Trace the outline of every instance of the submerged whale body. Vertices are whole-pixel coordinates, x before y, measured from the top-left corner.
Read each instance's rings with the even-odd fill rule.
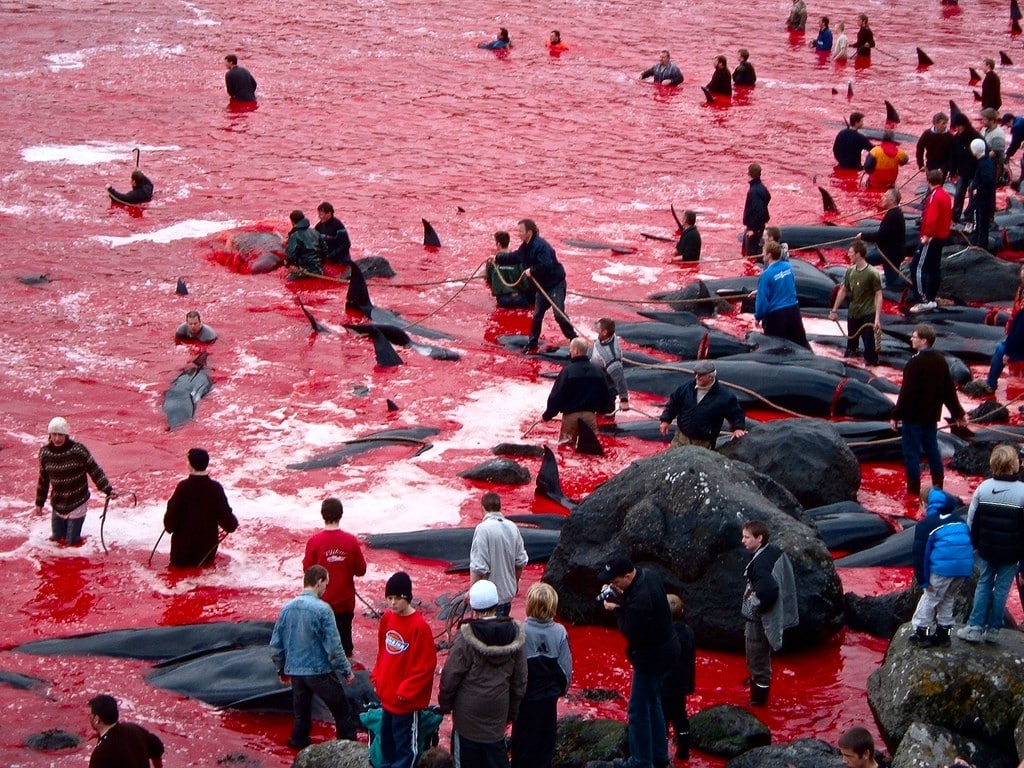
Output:
[[[432,447],[423,439],[440,433],[440,428],[420,426],[416,427],[393,429],[372,433],[346,442],[340,448],[305,461],[286,465],[290,469],[308,470],[340,466],[352,458],[383,447],[407,445],[416,449],[412,455],[417,456]]]
[[[166,417],[169,429],[173,429],[186,423],[194,417],[200,400],[212,390],[212,380],[205,366],[206,360],[206,352],[199,355],[174,379],[164,395],[162,409]]]

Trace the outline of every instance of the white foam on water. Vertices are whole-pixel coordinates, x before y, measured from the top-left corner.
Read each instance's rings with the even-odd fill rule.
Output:
[[[159,146],[151,145],[137,145],[97,141],[91,141],[79,144],[55,145],[37,145],[28,147],[22,150],[22,158],[25,162],[44,163],[60,163],[72,165],[92,165],[109,162],[124,161],[137,148],[142,152],[173,152],[180,151],[181,147],[174,145]]]
[[[97,236],[92,238],[113,247],[117,247],[142,242],[150,242],[164,244],[183,239],[191,239],[204,237],[217,232],[235,228],[240,224],[234,220],[216,221],[190,219],[152,232],[120,237],[110,236]]]

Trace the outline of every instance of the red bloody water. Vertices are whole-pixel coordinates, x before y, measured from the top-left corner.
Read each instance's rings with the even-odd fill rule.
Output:
[[[888,97],[916,135],[951,98],[973,113],[967,68],[1000,49],[1024,58],[1001,3],[832,4],[827,11],[853,29],[857,12],[870,13],[879,48],[869,67],[824,62],[781,28],[787,4],[761,2],[730,9],[708,0],[654,4],[524,3],[425,4],[399,0],[295,8],[271,2],[60,1],[44,4],[11,0],[0,5],[5,43],[0,140],[0,222],[7,253],[0,270],[8,306],[3,331],[2,528],[5,586],[3,631],[7,644],[80,632],[228,619],[270,619],[297,588],[303,542],[317,528],[319,499],[333,493],[352,503],[345,521],[360,532],[475,522],[480,490],[454,474],[487,458],[492,443],[522,436],[542,409],[550,366],[505,352],[495,337],[527,331],[528,313],[499,312],[481,283],[439,282],[470,277],[490,251],[491,233],[531,216],[558,250],[570,276],[569,314],[585,330],[601,315],[628,320],[650,292],[744,270],[736,241],[749,161],[763,164],[776,224],[819,221],[818,183],[830,188],[843,214],[856,219],[878,197],[832,178],[831,140],[845,115],[858,108],[879,128]],[[57,758],[21,748],[25,736],[57,726],[87,736],[86,701],[100,691],[118,695],[127,718],[158,731],[179,765],[203,765],[231,751],[259,756],[264,765],[289,765],[292,755],[283,746],[291,718],[222,711],[146,685],[146,663],[92,658],[40,658],[4,651],[0,667],[50,680],[46,695],[0,688],[7,726],[0,735],[0,763],[13,766],[86,765],[89,745]],[[313,337],[295,301],[300,296],[320,321],[340,331],[346,319],[341,286],[285,284],[282,274],[243,277],[211,258],[226,229],[270,224],[285,232],[290,209],[313,210],[329,199],[353,236],[355,256],[384,255],[399,277],[369,286],[375,303],[454,334],[461,362],[437,362],[403,350],[405,367],[377,370],[368,340],[343,333]],[[810,735],[832,740],[847,726],[871,721],[862,690],[886,643],[847,632],[814,653],[779,657],[773,707],[760,713],[779,740]],[[95,504],[81,551],[61,551],[46,542],[47,523],[31,514],[38,448],[50,417],[64,414],[119,488],[137,492],[139,507],[115,500],[108,525],[109,556],[100,551]],[[149,565],[162,510],[192,445],[207,446],[242,522],[213,568],[201,574],[166,572],[166,542]],[[169,434],[160,407],[163,389],[195,351],[170,342],[173,329],[195,307],[222,337],[210,352],[215,386],[192,423]],[[413,460],[405,450],[379,454],[337,469],[295,473],[284,466],[370,430],[414,424],[438,425],[444,445]],[[629,672],[614,631],[572,628],[577,688],[628,689]],[[407,567],[435,627],[433,597],[465,588],[464,577],[375,551],[361,591],[376,603],[386,576]],[[603,460],[560,453],[563,486],[578,498],[654,446],[608,439]],[[707,107],[697,86],[710,76],[713,56],[749,47],[759,85],[725,103]],[[693,708],[744,701],[742,657],[702,652]],[[698,269],[670,264],[671,245],[643,239],[640,232],[674,235],[668,204],[698,209],[706,259]],[[222,57],[234,51],[260,82],[258,109],[230,109],[223,89]],[[102,185],[127,188],[134,146],[158,191],[144,210],[109,206]],[[866,473],[861,503],[887,513],[903,514],[899,468],[882,466]],[[688,78],[676,91],[636,80],[665,46]],[[906,585],[905,572],[843,573],[845,588],[878,593]],[[573,695],[564,710],[624,717],[624,700],[598,705]],[[502,490],[509,512],[540,511],[529,487]],[[635,246],[630,256],[563,246],[567,237]],[[358,618],[356,658],[373,662],[375,623]],[[506,56],[476,49],[503,24],[516,45]],[[1020,105],[1021,72],[1001,67],[1006,105]],[[432,252],[421,246],[421,216],[433,221],[445,246]],[[542,43],[556,26],[572,49],[558,58],[547,56]],[[634,419],[658,412],[657,399],[636,395]],[[528,440],[554,444],[558,424],[534,427]],[[24,287],[15,278],[43,272],[54,278],[46,287]],[[750,317],[733,317],[718,325],[739,334],[751,326]],[[922,46],[937,64],[919,71],[914,46]],[[189,297],[173,295],[179,275],[189,284]],[[951,489],[964,494],[971,485],[954,477]],[[722,764],[698,755],[693,766]],[[388,416],[385,397],[402,407]]]

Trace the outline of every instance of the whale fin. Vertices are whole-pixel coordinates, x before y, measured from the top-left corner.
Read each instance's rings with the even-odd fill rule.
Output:
[[[979,102],[983,99],[979,91],[975,90],[973,91],[972,92],[974,101]]]
[[[951,123],[957,114],[962,114],[962,110],[958,106],[953,100],[949,100],[950,119]]]
[[[839,214],[839,211],[834,199],[828,191],[823,186],[817,186],[822,199],[823,209],[825,213]]]
[[[969,69],[969,84],[972,85],[976,84],[981,81],[982,78],[975,68],[971,67]]]
[[[431,247],[441,247],[441,241],[430,222],[425,219],[421,219],[424,231],[423,240],[423,245]]]
[[[392,367],[402,365],[405,363],[384,335],[380,330],[374,327],[370,330],[369,335],[373,342],[376,360],[377,365],[383,367]]]
[[[188,295],[188,290],[185,281],[183,277],[178,277],[175,291],[176,295],[183,296]]]
[[[887,100],[884,101],[886,112],[886,122],[896,124],[901,123],[900,118],[898,113],[891,103]]]
[[[1011,22],[1011,30],[1012,34],[1020,34],[1022,30],[1019,21],[1014,18]]]
[[[557,463],[555,456],[549,447],[543,446],[544,456],[537,476],[536,493],[561,505],[571,510],[577,507],[576,503],[567,498],[561,488]]]
[[[604,451],[594,432],[586,422],[580,420],[578,423],[578,435],[576,449],[577,453],[587,455],[604,456]]]
[[[1022,14],[1018,0],[1011,0],[1010,5],[1010,11],[1011,19],[1017,21],[1021,20],[1024,16]]]
[[[847,99],[852,99],[854,94],[853,86],[852,85],[852,81],[849,80],[847,90]]]
[[[392,399],[388,398],[386,401],[387,412],[396,412],[400,410],[399,407]]]
[[[373,306],[369,296],[368,287],[364,276],[359,268],[354,262],[351,266],[351,272],[346,297],[346,308],[358,311],[368,318],[371,317]]]
[[[330,333],[330,329],[320,324],[304,305],[300,297],[296,297],[301,310],[310,323],[313,332],[318,333],[322,332],[326,333]]]
[[[1005,51],[999,50],[1000,64],[1003,66],[1013,66],[1013,61]]]
[[[933,65],[935,63],[933,61],[924,50],[919,47],[916,49],[918,61],[918,66],[924,67]]]

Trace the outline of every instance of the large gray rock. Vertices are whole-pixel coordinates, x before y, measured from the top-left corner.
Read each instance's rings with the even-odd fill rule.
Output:
[[[731,760],[726,764],[726,768],[771,768],[789,766],[800,768],[841,768],[844,764],[838,751],[825,742],[815,739],[800,739],[789,743],[755,748]]]
[[[972,741],[942,727],[913,721],[908,729],[892,759],[891,768],[933,768],[937,766],[952,765],[957,757],[963,758],[973,765],[988,768],[1015,768],[1017,761],[1013,756],[997,750],[982,743]]]
[[[942,266],[942,276],[939,295],[953,299],[957,304],[978,303],[989,303],[1001,301],[1012,301],[1019,281],[1019,265],[1002,260],[978,248],[972,247],[961,253],[944,259]]]
[[[552,763],[553,768],[582,768],[592,761],[605,761],[610,762],[617,758],[625,757],[628,753],[626,724],[617,720],[605,719],[588,719],[578,716],[567,716],[558,720],[555,751]]]
[[[1014,630],[1002,630],[997,644],[970,645],[954,637],[950,648],[919,649],[907,643],[912,628],[907,624],[901,628],[891,642],[882,666],[870,675],[867,688],[868,701],[886,743],[892,748],[899,744],[913,722],[921,722],[944,727],[966,738],[984,741],[1004,752],[1014,751],[1015,730],[1024,711],[1024,670],[1020,662],[1024,655],[1024,635]]]
[[[567,519],[543,577],[559,591],[561,615],[576,624],[612,624],[612,617],[594,600],[601,586],[597,573],[612,556],[625,553],[639,565],[660,573],[668,589],[681,595],[687,606],[687,617],[701,647],[740,651],[743,647],[743,621],[739,608],[745,581],[742,572],[750,557],[740,544],[742,523],[749,519],[763,519],[771,529],[771,541],[779,545],[791,558],[797,583],[800,625],[786,634],[787,647],[814,644],[840,627],[843,607],[841,588],[830,554],[813,527],[804,523],[798,503],[784,488],[745,464],[699,448],[676,448],[636,462],[595,490]]]
[[[822,419],[794,419],[776,420],[761,424],[751,429],[745,438],[731,442],[721,449],[721,454],[746,462],[759,471],[769,476],[792,493],[803,507],[810,508],[855,499],[861,482],[860,466],[856,457],[833,425]]]
[[[337,740],[311,745],[300,751],[293,764],[293,768],[371,768],[368,746],[358,742],[346,740]]]
[[[691,745],[704,752],[724,757],[734,757],[757,747],[765,746],[771,744],[771,730],[747,709],[733,705],[717,705],[701,711],[690,718]]]

